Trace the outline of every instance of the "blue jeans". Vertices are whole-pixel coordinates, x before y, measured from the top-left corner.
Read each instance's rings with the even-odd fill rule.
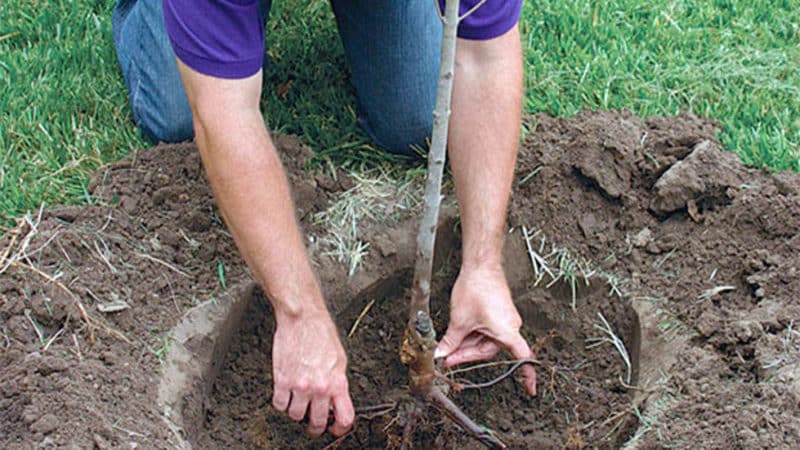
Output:
[[[379,147],[393,152],[410,154],[412,145],[423,147],[431,132],[441,41],[441,24],[435,10],[435,3],[430,0],[331,0],[358,99],[359,124]],[[193,138],[191,113],[162,17],[162,0],[117,0],[112,16],[113,36],[118,58],[127,87],[134,121],[149,141],[179,142]],[[263,18],[269,17],[270,0],[263,0],[262,4]]]

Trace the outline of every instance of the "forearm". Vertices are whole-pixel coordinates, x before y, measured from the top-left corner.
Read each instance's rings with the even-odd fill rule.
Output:
[[[199,100],[190,94],[195,124],[196,139],[205,169],[221,212],[243,257],[258,281],[264,288],[279,318],[290,318],[311,312],[324,312],[325,307],[316,278],[311,268],[297,223],[289,186],[281,163],[258,109],[258,97],[244,105],[235,103],[236,95],[228,95],[218,101]],[[234,98],[234,104],[226,103]]]
[[[456,66],[449,136],[449,153],[460,210],[463,236],[463,268],[501,267],[506,214],[514,172],[519,138],[522,90],[522,58],[518,31],[516,27],[503,36],[489,41],[477,41],[459,40],[456,55]]]

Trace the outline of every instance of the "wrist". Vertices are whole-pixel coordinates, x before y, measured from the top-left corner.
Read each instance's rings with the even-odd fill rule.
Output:
[[[275,286],[263,283],[265,293],[273,308],[277,323],[285,323],[302,321],[321,316],[330,316],[317,281],[313,273],[303,277],[293,277],[282,282]]]
[[[463,225],[462,267],[470,270],[483,271],[502,270],[503,262],[503,250],[504,242],[503,223],[489,220],[478,221],[474,219],[465,219]]]
[[[272,301],[275,318],[278,324],[288,324],[305,322],[322,318],[330,318],[330,315],[321,298],[319,299],[311,299],[304,301],[285,302],[277,301]]]
[[[462,257],[461,272],[465,272],[469,273],[476,272],[503,272],[503,261],[502,250],[498,249],[478,251],[469,251],[465,249]]]

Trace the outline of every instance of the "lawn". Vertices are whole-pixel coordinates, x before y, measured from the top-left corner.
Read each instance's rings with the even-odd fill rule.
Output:
[[[697,0],[653,2],[640,0],[596,1],[562,0],[526,1],[521,22],[524,37],[526,76],[525,110],[563,116],[572,115],[583,109],[629,109],[638,115],[675,114],[684,111],[717,119],[722,128],[720,136],[727,148],[738,153],[747,164],[800,171],[800,45],[800,1]],[[89,174],[101,165],[126,155],[132,148],[148,146],[132,125],[125,91],[111,41],[110,15],[113,2],[94,0],[2,0],[0,10],[0,215],[9,219],[42,204],[90,202],[85,190]],[[373,148],[355,124],[354,97],[347,78],[343,54],[328,3],[320,0],[288,0],[276,3],[268,27],[268,52],[273,63],[266,76],[263,100],[264,115],[272,129],[300,134],[323,157],[353,169],[386,162],[387,157]]]

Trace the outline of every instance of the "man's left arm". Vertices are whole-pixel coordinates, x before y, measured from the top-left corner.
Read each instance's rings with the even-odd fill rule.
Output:
[[[458,39],[449,134],[449,155],[460,209],[463,238],[462,266],[451,296],[451,316],[447,332],[440,342],[437,354],[446,356],[446,366],[492,358],[501,348],[507,348],[517,360],[532,357],[531,349],[519,331],[523,322],[513,302],[503,268],[503,247],[508,203],[514,174],[521,120],[522,82],[522,57],[519,30],[517,24],[503,35],[487,40]],[[535,395],[536,381],[534,367],[526,364],[523,368],[526,388],[531,395]]]

